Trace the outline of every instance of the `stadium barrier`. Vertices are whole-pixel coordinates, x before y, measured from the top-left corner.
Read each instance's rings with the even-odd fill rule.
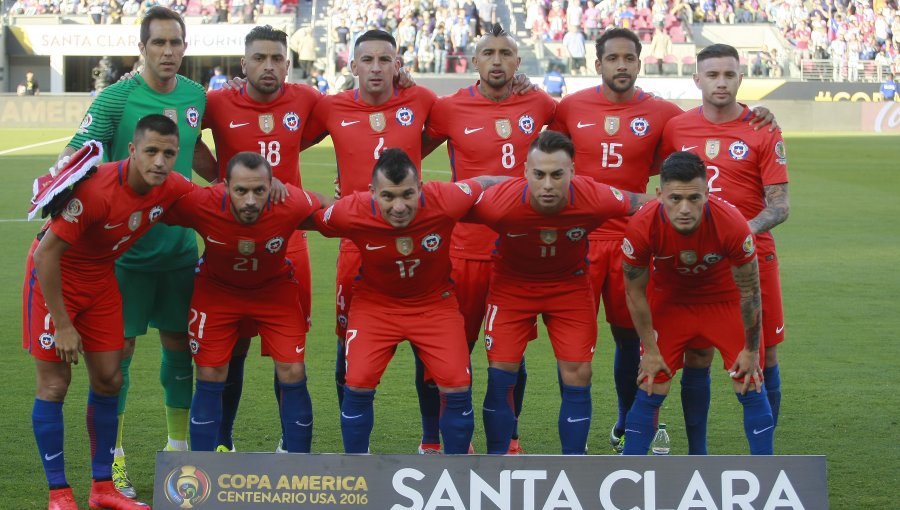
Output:
[[[350,508],[384,510],[454,509],[459,510],[610,509],[733,508],[828,509],[825,456],[632,456],[455,456],[303,454],[182,452],[158,452],[157,457],[153,506],[158,510],[192,509],[209,510],[249,508],[276,509],[299,506],[317,510]]]

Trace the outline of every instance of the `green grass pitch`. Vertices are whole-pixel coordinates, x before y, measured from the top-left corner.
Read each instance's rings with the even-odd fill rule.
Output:
[[[900,280],[897,276],[900,207],[899,138],[886,136],[787,134],[791,184],[792,217],[775,231],[780,257],[788,340],[780,349],[784,395],[775,449],[778,454],[827,454],[830,498],[833,508],[862,509],[897,508],[893,492],[900,463],[899,369]],[[29,423],[34,387],[33,363],[21,346],[21,295],[25,254],[41,223],[23,223],[33,178],[46,170],[65,142],[57,142],[23,150],[11,149],[68,136],[71,130],[0,130],[0,167],[5,184],[0,187],[0,230],[6,248],[0,252],[0,327],[5,340],[0,346],[0,371],[6,381],[0,400],[0,464],[0,508],[43,508],[46,504],[46,485]],[[314,452],[341,452],[339,421],[333,378],[334,352],[333,311],[336,241],[309,235],[313,268],[313,327],[308,338],[307,364],[316,419],[313,446]],[[159,344],[155,333],[140,339],[134,363],[125,430],[129,469],[142,500],[151,499],[155,451],[165,445],[165,424],[158,376]],[[413,453],[418,443],[418,413],[410,350],[401,346],[377,393],[373,453]],[[521,424],[522,443],[528,453],[557,454],[556,412],[559,402],[552,352],[544,335],[528,349],[529,381]],[[279,434],[270,360],[260,358],[255,345],[248,359],[244,395],[235,430],[236,447],[242,451],[273,451]],[[75,368],[65,411],[67,473],[80,501],[85,503],[89,485],[89,450],[84,421],[87,381],[83,363]],[[606,436],[615,416],[611,341],[607,326],[601,324],[593,381],[594,421],[588,446],[591,454],[610,454]],[[709,438],[710,451],[717,454],[746,454],[739,404],[731,392],[724,369],[715,371]],[[330,194],[335,170],[332,148],[326,143],[303,154],[303,182],[310,189]],[[673,438],[673,454],[687,453],[677,387],[661,412]],[[446,151],[440,149],[424,163],[426,181],[449,179]],[[476,407],[483,397],[487,364],[480,348],[473,355]],[[475,449],[484,452],[484,431],[477,419]]]

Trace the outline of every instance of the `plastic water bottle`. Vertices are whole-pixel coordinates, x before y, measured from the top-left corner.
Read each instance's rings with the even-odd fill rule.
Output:
[[[669,436],[666,430],[666,425],[661,422],[651,445],[651,450],[653,455],[669,455],[670,449],[670,441]]]

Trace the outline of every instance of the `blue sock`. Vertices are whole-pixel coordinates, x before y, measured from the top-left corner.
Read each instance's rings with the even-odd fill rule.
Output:
[[[374,425],[374,417],[373,404],[376,390],[356,391],[345,388],[343,403],[341,409],[341,429],[345,453],[368,453],[370,436]]]
[[[515,419],[512,399],[512,391],[517,379],[517,374],[494,368],[488,368],[488,383],[483,405],[483,418],[488,454],[507,454]]]
[[[519,370],[516,383],[513,389],[514,412],[515,416],[513,431],[511,435],[511,439],[518,439],[519,437],[518,429],[519,417],[521,413],[524,399],[524,394],[528,376],[526,367],[525,358],[523,357],[519,367]]]
[[[277,371],[273,370],[273,389],[277,406],[278,406],[279,412],[281,414],[281,408],[282,402],[280,381],[278,380]],[[283,439],[285,430],[283,422],[281,424],[281,429],[282,441]]]
[[[657,394],[649,396],[645,391],[641,390],[636,393],[634,403],[626,418],[625,427],[626,440],[623,455],[647,455],[656,430],[656,422],[659,410],[666,396]]]
[[[246,355],[241,356],[232,356],[229,363],[228,374],[225,382],[221,400],[222,402],[221,421],[218,432],[218,444],[224,445],[229,449],[233,449],[233,428],[242,395]]]
[[[763,372],[764,384],[775,424],[777,427],[780,408],[781,396],[781,388],[780,369],[778,363],[770,367],[766,367]]]
[[[474,430],[474,414],[472,404],[472,393],[470,389],[464,392],[448,393],[440,393],[441,408],[440,413],[440,431],[444,441],[444,454],[467,454]]]
[[[217,446],[219,428],[222,417],[222,400],[225,383],[205,381],[197,379],[196,386],[190,412],[190,427],[191,449],[195,451],[214,451]]]
[[[92,460],[92,478],[96,480],[109,480],[112,476],[111,472],[116,443],[118,424],[118,395],[110,396],[101,396],[89,388],[86,419],[91,448]]]
[[[707,425],[711,396],[710,384],[711,386],[710,368],[696,368],[684,367],[681,379],[681,397],[688,445],[689,455],[707,455]]]
[[[313,425],[313,413],[311,400],[307,387],[307,379],[296,383],[281,383],[281,402],[280,409],[283,434],[284,448],[292,453],[310,453]]]
[[[616,432],[620,434],[623,430],[627,414],[631,408],[638,390],[636,382],[640,360],[640,341],[636,333],[629,335],[623,335],[621,330],[617,336],[615,329],[613,334],[616,345],[614,359],[614,378],[618,404],[618,414],[615,426]]]
[[[421,444],[440,444],[441,440],[440,435],[441,408],[442,403],[438,388],[433,381],[425,381],[425,367],[423,363],[420,359],[415,349],[413,349],[415,368],[415,384],[418,396],[422,428]]]
[[[774,421],[765,390],[761,394],[749,389],[746,395],[736,394],[744,409],[744,428],[752,455],[774,455]]]
[[[52,402],[35,398],[32,414],[33,431],[50,489],[67,487],[68,483],[65,475],[64,454],[64,439],[63,402]]]
[[[338,339],[337,346],[335,370],[335,378],[337,395],[339,406],[342,410],[343,405],[346,370],[346,353],[344,343],[342,339]]]
[[[591,422],[592,411],[591,386],[579,386],[563,385],[562,390],[563,394],[559,413],[558,426],[563,455],[584,455]]]

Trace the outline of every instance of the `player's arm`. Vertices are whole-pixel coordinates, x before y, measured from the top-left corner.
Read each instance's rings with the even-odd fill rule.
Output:
[[[780,184],[770,185],[764,186],[764,190],[766,199],[766,207],[755,217],[748,222],[748,223],[753,234],[765,233],[783,222],[788,218],[790,210],[788,187],[787,183]]]
[[[202,137],[198,137],[195,146],[192,164],[194,171],[208,182],[213,183],[218,178],[217,162],[211,151],[202,139]]]
[[[623,260],[623,268],[626,297],[626,303],[644,349],[644,353],[640,362],[637,383],[648,395],[652,395],[654,379],[658,373],[662,372],[671,377],[671,371],[665,362],[659,350],[656,339],[656,333],[653,327],[651,311],[646,291],[649,280],[649,267],[635,266]]]
[[[447,140],[447,137],[433,137],[428,134],[428,130],[426,128],[422,133],[422,156],[423,158],[427,156],[436,149]]]
[[[481,185],[482,189],[486,190],[491,187],[504,181],[511,179],[511,177],[507,176],[496,176],[484,175],[482,176],[477,176],[470,179],[474,181]]]
[[[776,121],[774,114],[767,108],[763,106],[757,106],[750,109],[754,116],[749,122],[749,124],[756,132],[764,127],[769,126],[768,132],[773,132],[781,128]]]
[[[57,353],[63,362],[78,364],[78,354],[83,353],[81,337],[70,320],[63,297],[61,268],[60,264],[63,254],[72,246],[48,228],[34,253],[33,258],[38,280],[55,328],[55,342]]]
[[[732,273],[734,281],[740,292],[740,301],[741,315],[745,331],[745,347],[739,354],[735,363],[730,369],[732,378],[745,378],[741,391],[744,395],[751,385],[755,385],[757,393],[761,391],[762,372],[759,357],[761,325],[761,295],[758,262],[755,256],[751,261],[741,265],[732,267]],[[754,380],[751,384],[751,376]]]
[[[635,214],[646,203],[656,198],[654,195],[642,193],[636,193],[622,190],[622,192],[628,205],[628,216]]]

